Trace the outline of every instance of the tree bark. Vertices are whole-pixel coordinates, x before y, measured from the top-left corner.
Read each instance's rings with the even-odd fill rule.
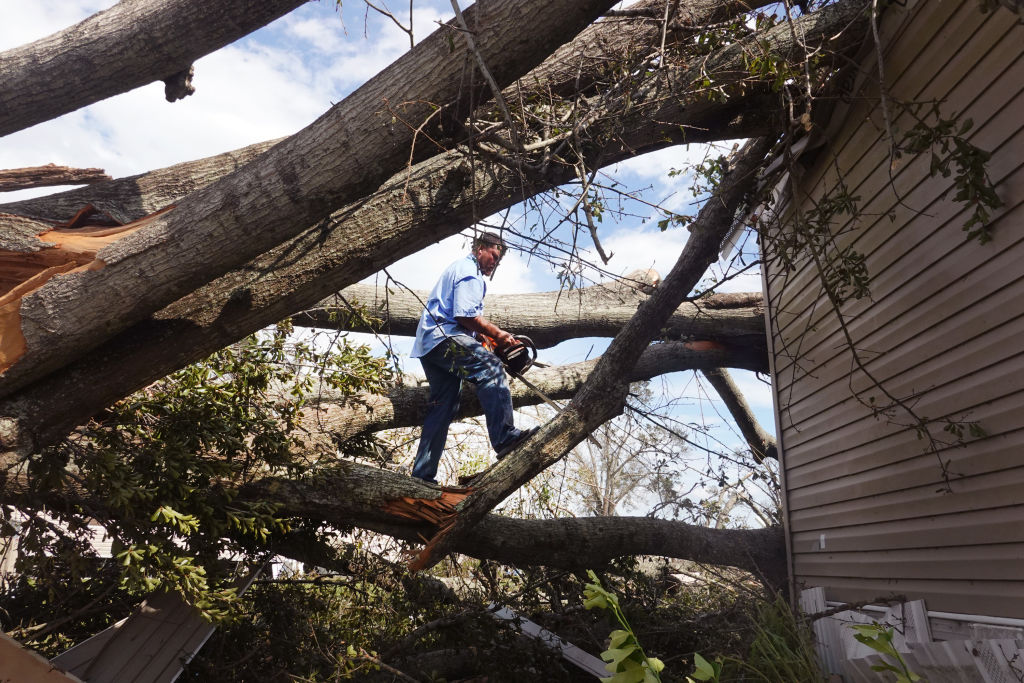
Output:
[[[370,193],[405,163],[415,142],[416,129],[429,120],[438,105],[461,110],[466,102],[476,101],[482,91],[463,82],[467,56],[463,41],[451,25],[440,28],[305,129],[272,148],[259,160],[192,194],[153,223],[101,249],[91,264],[53,279],[22,296],[2,325],[3,336],[20,337],[20,352],[0,360],[0,395],[7,395],[63,365],[185,294],[285,241],[339,207]],[[541,62],[549,53],[594,20],[614,0],[485,0],[484,7],[472,7],[464,13],[475,34],[475,48],[499,84],[505,85]],[[508,31],[524,14],[531,17],[535,28],[529,32]]]
[[[158,80],[163,80],[189,68],[195,60],[220,48],[267,24],[302,4],[305,0],[124,0],[58,33],[0,54],[0,81],[5,85],[0,91],[0,137]]]
[[[39,187],[89,184],[112,179],[102,169],[98,168],[79,169],[51,164],[43,166],[14,169],[0,170],[0,192],[11,191]]]
[[[420,570],[434,565],[450,552],[462,536],[508,495],[565,455],[599,425],[622,410],[628,385],[625,377],[651,339],[716,259],[723,239],[731,228],[739,205],[755,186],[756,174],[771,146],[772,139],[765,138],[748,143],[711,198],[707,200],[690,229],[691,235],[673,269],[648,300],[643,303],[630,323],[616,336],[581,390],[565,409],[536,435],[483,474],[469,497],[445,517],[438,532],[410,564],[411,569]]]
[[[776,442],[774,438],[762,428],[740,391],[733,381],[728,372],[720,368],[713,369],[701,369],[702,373],[714,387],[725,404],[744,437],[756,462],[761,463],[765,458],[778,459]]]
[[[337,400],[329,393],[321,394],[315,406],[306,410],[302,427],[311,434],[311,439],[325,450],[334,449],[318,441],[316,434],[325,434],[332,442],[341,442],[359,435],[393,428],[421,426],[429,406],[429,387],[400,386],[387,395],[363,393]],[[646,348],[634,366],[623,377],[626,382],[643,381],[666,373],[707,368],[733,367],[755,371],[765,371],[767,358],[764,348],[732,345],[709,349],[695,349],[685,342],[667,342]],[[554,400],[570,399],[579,391],[593,371],[599,359],[560,366],[530,369],[527,379]],[[543,399],[520,382],[511,381],[513,404],[516,408],[544,403]],[[472,386],[467,386],[463,394],[457,419],[481,415],[482,410]]]
[[[642,270],[619,281],[572,290],[538,293],[488,296],[485,305],[485,317],[503,329],[528,336],[540,348],[548,348],[569,339],[583,337],[613,337],[627,323],[646,296],[644,289],[650,290]],[[318,305],[293,316],[291,320],[297,326],[414,336],[428,293],[424,291],[397,290],[365,284],[358,284],[347,287]],[[764,320],[760,293],[740,298],[734,294],[712,295],[682,304],[673,314],[661,332],[663,337],[672,339],[689,338],[724,340],[736,338],[764,339]],[[349,305],[339,305],[339,299]]]

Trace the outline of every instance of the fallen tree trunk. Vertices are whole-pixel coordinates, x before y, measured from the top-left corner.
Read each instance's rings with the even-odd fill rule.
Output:
[[[360,435],[392,428],[421,426],[429,406],[429,387],[402,386],[385,395],[363,393],[337,400],[328,393],[320,395],[316,406],[306,409],[303,426],[313,437],[320,432],[337,443]],[[731,367],[763,372],[767,370],[767,357],[764,349],[757,346],[747,347],[731,344],[708,349],[694,349],[686,342],[668,342],[652,345],[644,350],[634,366],[624,376],[624,382],[635,382],[678,371]],[[528,379],[546,395],[556,400],[572,398],[589,378],[600,359],[547,368],[536,368],[529,371]],[[543,403],[543,399],[519,382],[512,381],[513,405],[517,408]],[[458,414],[459,419],[483,414],[472,386],[466,386]]]
[[[95,412],[144,385],[251,332],[284,317],[410,253],[471,224],[479,214],[496,211],[552,184],[574,177],[574,168],[552,167],[544,182],[524,183],[516,173],[495,164],[483,169],[468,169],[461,154],[450,153],[399,175],[371,199],[337,213],[329,223],[315,225],[300,237],[159,312],[74,363],[0,403],[0,443],[7,458],[31,452],[55,441]],[[772,128],[771,118],[750,120],[743,116],[771,100],[735,98],[726,102],[709,102],[703,95],[685,98],[685,78],[677,74],[670,82],[682,90],[672,92],[654,89],[651,101],[632,100],[629,115],[610,126],[593,154],[606,162],[677,142],[735,137]],[[849,17],[830,15],[827,22],[814,15],[805,19],[835,33],[849,22]],[[732,63],[735,70],[743,64],[743,51],[732,49]],[[703,67],[694,67],[689,78],[704,78]],[[850,40],[844,33],[839,44]],[[812,31],[803,31],[813,41]]]
[[[569,339],[583,337],[613,337],[626,324],[657,281],[657,275],[650,271],[640,271],[615,282],[566,291],[488,296],[485,303],[486,317],[503,329],[529,336],[540,349],[550,347]],[[318,305],[291,317],[296,326],[413,336],[429,293],[424,291],[393,290],[368,284],[358,284],[347,287]],[[670,318],[662,332],[663,337],[673,339],[689,337],[703,339],[764,338],[764,318],[761,293],[711,295],[683,303]]]
[[[487,514],[452,546],[452,551],[520,566],[541,565],[571,569],[597,568],[616,558],[631,555],[655,555],[741,568],[777,587],[783,585],[786,574],[782,529],[721,530],[644,517],[612,517],[542,520],[523,520]],[[267,478],[241,488],[238,499],[274,502],[281,505],[280,514],[327,522],[340,529],[354,525],[415,542],[437,528],[419,512],[429,510],[427,517],[438,520],[466,498],[466,490],[452,489],[441,490],[406,476],[348,462],[307,480]]]

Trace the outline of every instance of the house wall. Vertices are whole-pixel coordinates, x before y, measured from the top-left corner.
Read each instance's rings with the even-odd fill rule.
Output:
[[[974,119],[965,138],[993,154],[987,169],[1004,204],[995,214],[992,243],[968,242],[962,229],[970,210],[952,199],[952,178],[929,177],[929,154],[891,159],[878,93],[875,49],[867,49],[857,94],[837,107],[824,127],[826,143],[792,175],[787,213],[790,220],[832,192],[840,176],[851,194],[859,196],[860,218],[833,221],[835,240],[864,254],[870,275],[870,296],[839,307],[846,331],[824,293],[815,266],[805,259],[789,272],[767,257],[765,278],[790,552],[797,587],[825,586],[828,600],[861,601],[896,595],[925,600],[929,610],[1011,617],[1024,617],[1024,217],[1024,27],[1019,16],[1003,8],[983,14],[979,0],[922,0],[888,8],[880,24],[885,79],[891,101],[941,101],[942,114]],[[889,416],[872,415],[872,407],[887,404],[886,391],[924,418],[978,421],[987,435],[960,444],[939,426],[931,430],[943,442],[933,452],[910,425],[914,420],[900,407]],[[893,129],[907,131],[915,121],[890,103]],[[864,367],[856,367],[850,341]]]

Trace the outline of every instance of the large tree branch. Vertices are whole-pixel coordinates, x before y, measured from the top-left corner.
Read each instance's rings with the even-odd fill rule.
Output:
[[[464,82],[466,50],[454,27],[442,27],[303,130],[274,147],[255,162],[186,197],[171,211],[99,250],[93,262],[45,281],[9,304],[1,329],[7,343],[0,351],[0,395],[6,395],[56,369],[176,299],[296,235],[337,208],[372,192],[407,161],[419,126],[430,119],[438,104],[458,110],[479,97],[479,89]],[[475,47],[497,81],[504,86],[541,62],[551,51],[591,23],[613,0],[494,0],[486,3],[486,19],[472,6],[464,15],[475,31]],[[505,31],[525,13],[535,24],[530,32]],[[123,296],[133,282],[132,296]]]
[[[342,441],[362,434],[400,427],[411,427],[421,425],[429,407],[429,387],[400,386],[387,395],[365,393],[338,399],[328,393],[321,395],[316,406],[306,410],[303,426],[313,435],[323,433],[334,441]],[[764,372],[767,358],[764,349],[758,345],[744,346],[733,343],[710,349],[694,349],[686,342],[667,342],[647,347],[623,379],[628,382],[642,381],[671,372],[722,367],[732,367]],[[528,379],[546,395],[556,400],[572,398],[588,379],[600,359],[571,364],[530,370]],[[512,381],[513,403],[516,408],[542,403],[543,399],[520,382]],[[471,386],[463,393],[458,418],[482,415],[482,409]]]
[[[761,427],[738,387],[736,386],[728,372],[720,368],[702,369],[702,373],[714,387],[725,404],[744,437],[756,462],[761,463],[765,458],[778,459],[776,442],[774,438]]]
[[[650,279],[657,281],[653,271],[638,271],[618,281],[565,291],[489,296],[486,302],[488,319],[500,327],[530,337],[539,348],[548,348],[573,337],[613,337],[630,319],[651,288]],[[292,322],[300,326],[413,336],[429,293],[361,284],[347,287],[314,307],[291,317]],[[744,294],[718,294],[683,303],[672,315],[661,334],[666,338],[728,339],[738,337],[764,338],[764,323],[761,293]]]
[[[175,203],[185,196],[209,185],[218,179],[239,169],[283,139],[278,139],[251,145],[229,152],[164,168],[41,197],[0,204],[0,212],[34,219],[51,224],[68,222],[85,206],[90,204],[123,223],[128,223]]]
[[[513,491],[564,456],[599,425],[622,410],[628,385],[626,376],[652,338],[716,259],[721,243],[732,226],[739,206],[755,186],[756,174],[773,141],[766,138],[750,142],[739,155],[735,165],[701,209],[691,228],[691,235],[673,269],[648,300],[643,303],[630,323],[616,336],[581,390],[561,414],[542,428],[537,435],[483,474],[470,496],[446,517],[440,529],[410,565],[414,570],[433,566],[461,540],[461,536]]]
[[[786,578],[782,537],[780,529],[721,530],[650,518],[602,518],[525,520],[489,515],[458,540],[452,551],[522,566],[539,565],[577,569],[599,567],[617,557],[642,554],[663,556],[742,568],[778,586]],[[348,462],[310,479],[268,478],[243,487],[239,498],[280,503],[280,514],[327,522],[340,528],[355,525],[414,542],[437,529],[427,518],[439,520],[465,497],[464,489],[439,490],[409,477]]]
[[[58,33],[0,54],[0,79],[5,85],[0,91],[0,136],[40,123],[106,98],[158,80],[163,80],[188,69],[195,60],[224,46],[267,24],[302,4],[304,0],[122,0],[118,4]]]

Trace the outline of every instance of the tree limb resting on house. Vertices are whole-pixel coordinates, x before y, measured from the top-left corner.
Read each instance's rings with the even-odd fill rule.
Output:
[[[765,458],[778,459],[776,440],[760,426],[749,405],[727,371],[720,368],[702,369],[702,373],[714,387],[725,404],[744,437],[752,455],[757,463],[761,463]]]

